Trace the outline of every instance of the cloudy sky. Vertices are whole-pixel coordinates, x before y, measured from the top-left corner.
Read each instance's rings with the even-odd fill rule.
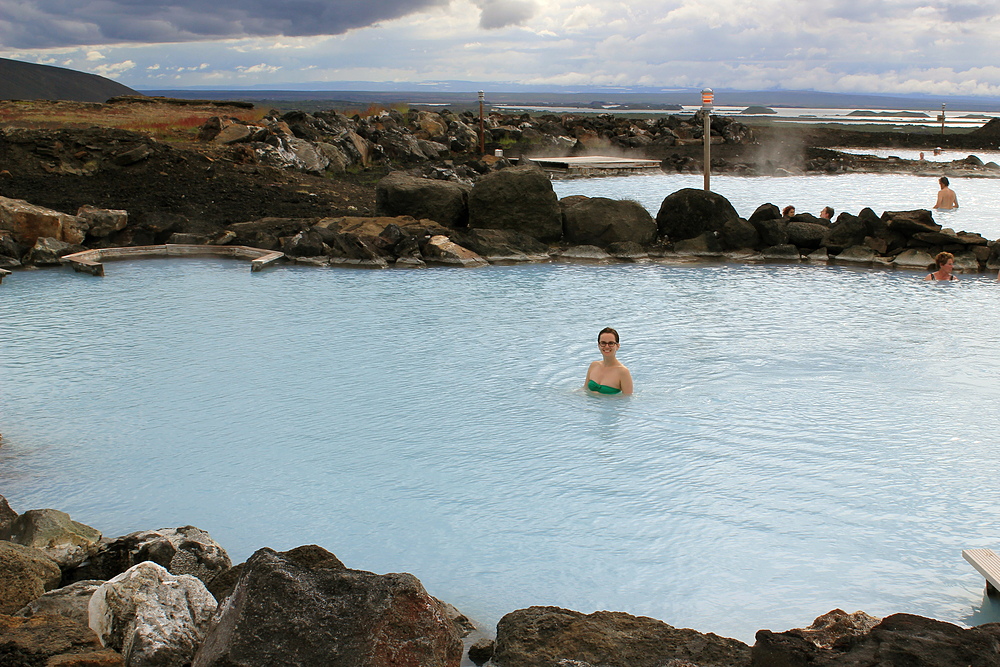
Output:
[[[106,76],[136,89],[281,87],[312,82],[372,81],[423,84],[436,81],[469,81],[502,84],[637,86],[672,88],[712,87],[751,90],[775,89],[904,94],[1000,96],[1000,71],[996,47],[1000,40],[1000,4],[993,0],[646,0],[642,2],[547,0],[95,0],[0,0],[0,57],[61,66]]]

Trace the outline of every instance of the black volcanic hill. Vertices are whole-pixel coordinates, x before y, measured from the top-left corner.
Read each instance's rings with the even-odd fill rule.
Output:
[[[9,100],[31,100],[36,99],[90,102],[103,102],[112,97],[124,95],[140,95],[136,91],[109,79],[96,75],[53,66],[35,64],[0,58],[0,99]]]

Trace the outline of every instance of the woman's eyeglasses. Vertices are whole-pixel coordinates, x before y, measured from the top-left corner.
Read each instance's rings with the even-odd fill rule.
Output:
[[[618,345],[618,343],[614,341],[599,341],[599,346],[614,346]]]

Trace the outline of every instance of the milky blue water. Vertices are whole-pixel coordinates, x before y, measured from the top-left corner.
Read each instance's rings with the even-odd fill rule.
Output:
[[[855,173],[826,176],[801,176],[781,178],[753,178],[712,174],[710,182],[711,189],[727,198],[742,217],[748,218],[760,204],[772,203],[782,208],[790,204],[800,213],[807,212],[817,215],[827,205],[834,207],[838,214],[843,211],[856,215],[865,207],[870,207],[880,216],[885,211],[929,209],[934,205],[939,187],[937,179],[945,171],[929,171],[927,176],[904,174],[871,174]],[[682,188],[704,188],[702,174],[669,174],[658,172],[654,174],[552,181],[558,197],[580,194],[638,201],[655,217],[664,198]],[[1000,179],[951,177],[951,186],[958,196],[960,207],[952,211],[933,211],[934,220],[944,227],[978,233],[991,240],[1000,239]],[[983,161],[996,158],[990,154],[983,153]],[[954,154],[950,159],[966,157]]]
[[[984,581],[959,555],[963,547],[998,547],[997,434],[1000,430],[999,285],[984,275],[949,284],[925,284],[917,273],[796,265],[544,265],[411,271],[278,267],[251,275],[247,263],[219,258],[110,262],[103,280],[62,269],[14,273],[0,288],[0,491],[16,511],[53,506],[113,537],[135,530],[192,524],[209,531],[239,563],[257,548],[319,543],[352,567],[379,572],[411,571],[436,596],[454,604],[489,630],[505,612],[547,603],[581,611],[620,610],[752,642],[755,630],[801,627],[833,608],[883,615],[904,610],[966,625],[1000,618],[983,593]],[[632,372],[637,390],[633,397],[598,396],[580,390],[588,363],[598,358],[597,331],[610,324],[623,335],[619,356]]]

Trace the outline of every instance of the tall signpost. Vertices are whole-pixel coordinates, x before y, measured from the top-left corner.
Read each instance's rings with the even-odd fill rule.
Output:
[[[945,131],[945,108],[946,106],[943,102],[942,106],[942,110],[940,115],[938,119],[941,123],[941,134],[944,135]]]
[[[704,142],[704,191],[710,191],[710,157],[711,129],[710,112],[713,107],[713,102],[714,94],[711,88],[707,88],[702,91],[702,109],[704,112],[704,130],[703,134]]]
[[[484,131],[483,109],[484,99],[484,91],[481,90],[478,92],[480,116],[480,144],[481,154],[485,154]]]

